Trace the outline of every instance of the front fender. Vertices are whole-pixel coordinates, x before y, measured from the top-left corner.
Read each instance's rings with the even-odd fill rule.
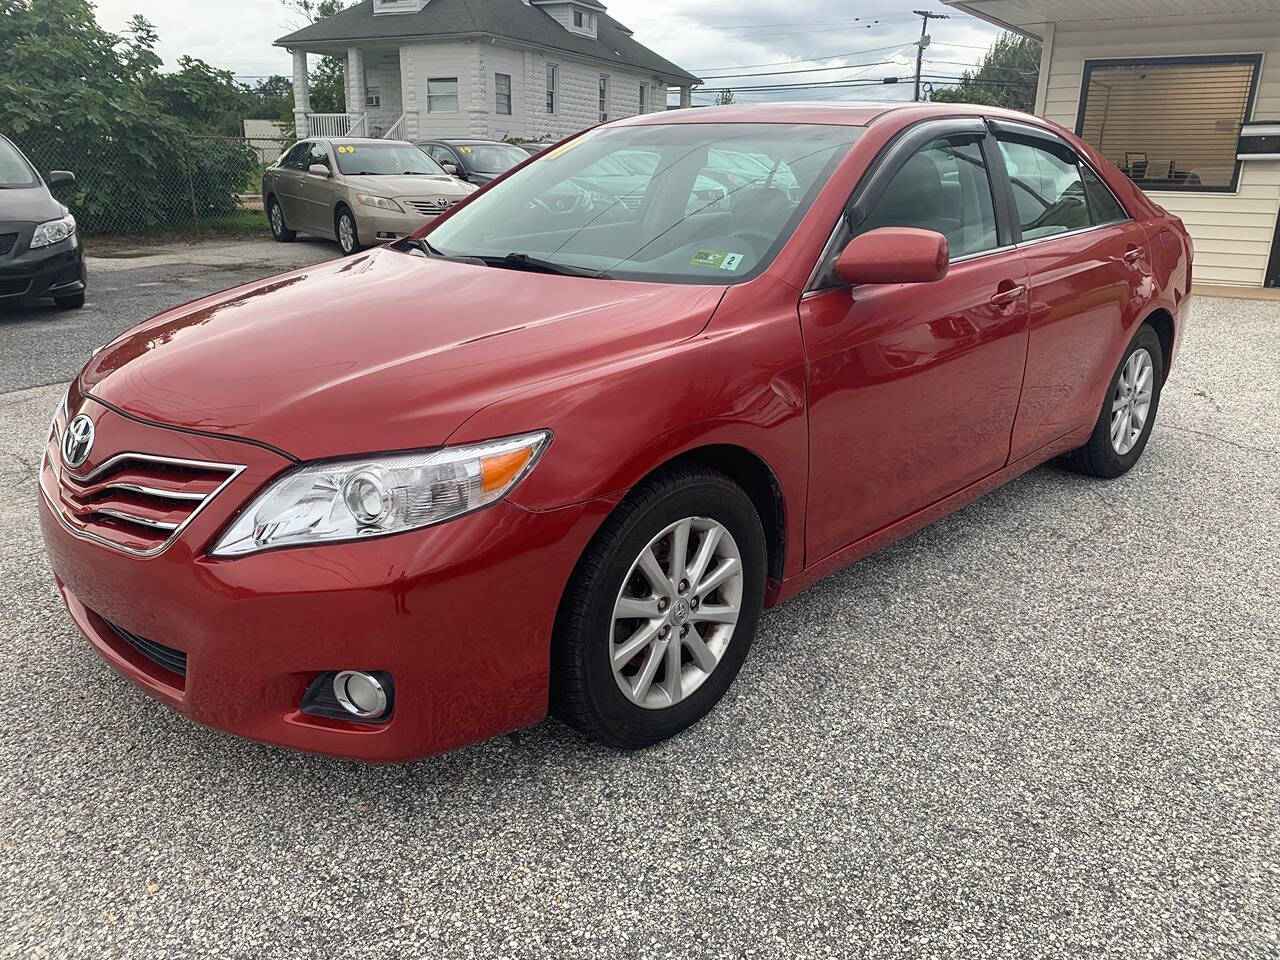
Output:
[[[799,569],[803,562],[803,528],[807,490],[808,442],[803,349],[799,325],[797,290],[768,275],[729,290],[705,330],[696,337],[546,382],[487,406],[462,425],[447,442],[459,444],[541,428],[551,429],[554,439],[537,466],[510,498],[526,510],[548,510],[624,492],[663,464],[684,453],[708,445],[738,446],[758,456],[773,472],[781,488],[787,525],[787,571]]]

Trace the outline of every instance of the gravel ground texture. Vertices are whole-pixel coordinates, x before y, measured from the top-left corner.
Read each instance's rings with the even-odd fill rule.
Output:
[[[71,626],[56,597],[34,521],[40,437],[61,386],[0,395],[0,580],[0,702],[5,703],[0,765],[0,957],[464,958],[1195,957],[1280,956],[1280,304],[1200,299],[1145,457],[1128,477],[1101,483],[1046,466],[817,586],[763,619],[755,650],[725,702],[696,729],[651,750],[623,755],[590,745],[556,723],[413,764],[378,768],[283,752],[194,726],[108,670]],[[5,341],[3,377],[20,366]]]

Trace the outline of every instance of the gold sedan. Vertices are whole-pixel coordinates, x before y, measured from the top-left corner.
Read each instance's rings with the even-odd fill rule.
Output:
[[[292,242],[299,232],[336,240],[345,254],[353,254],[365,246],[400,239],[475,191],[476,187],[451,175],[419,148],[408,142],[357,138],[308,138],[297,143],[263,174],[263,201],[274,238],[282,242]]]

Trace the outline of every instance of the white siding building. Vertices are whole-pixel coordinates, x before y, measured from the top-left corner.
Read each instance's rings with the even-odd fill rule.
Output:
[[[1197,283],[1260,287],[1280,284],[1280,0],[945,0],[950,4],[992,23],[1043,40],[1035,113],[1075,131],[1119,165],[1158,203],[1184,220],[1196,246],[1195,270]]]
[[[432,138],[557,139],[609,119],[666,109],[668,87],[680,88],[682,105],[688,105],[697,78],[635,41],[630,30],[608,16],[605,6],[595,0],[364,0],[358,5],[276,41],[294,56],[295,117],[298,135],[361,135],[416,139]],[[346,111],[341,114],[315,114],[310,108],[307,55],[339,55],[346,58]]]

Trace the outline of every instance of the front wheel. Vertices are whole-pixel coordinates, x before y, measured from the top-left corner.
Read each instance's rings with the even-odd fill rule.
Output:
[[[337,215],[335,225],[335,231],[339,245],[344,255],[352,255],[360,249],[360,243],[357,225],[353,214],[345,207],[340,209]]]
[[[1149,439],[1156,418],[1163,380],[1163,352],[1159,337],[1150,325],[1143,324],[1132,339],[1112,379],[1098,420],[1088,443],[1063,457],[1065,464],[1077,472],[1108,479],[1119,477],[1130,470],[1140,457]]]
[[[699,469],[682,469],[636,489],[603,526],[581,560],[563,600],[553,645],[552,713],[594,740],[627,750],[651,745],[693,725],[718,703],[735,678],[749,651],[762,607],[766,552],[761,521],[745,491],[721,474]]]

